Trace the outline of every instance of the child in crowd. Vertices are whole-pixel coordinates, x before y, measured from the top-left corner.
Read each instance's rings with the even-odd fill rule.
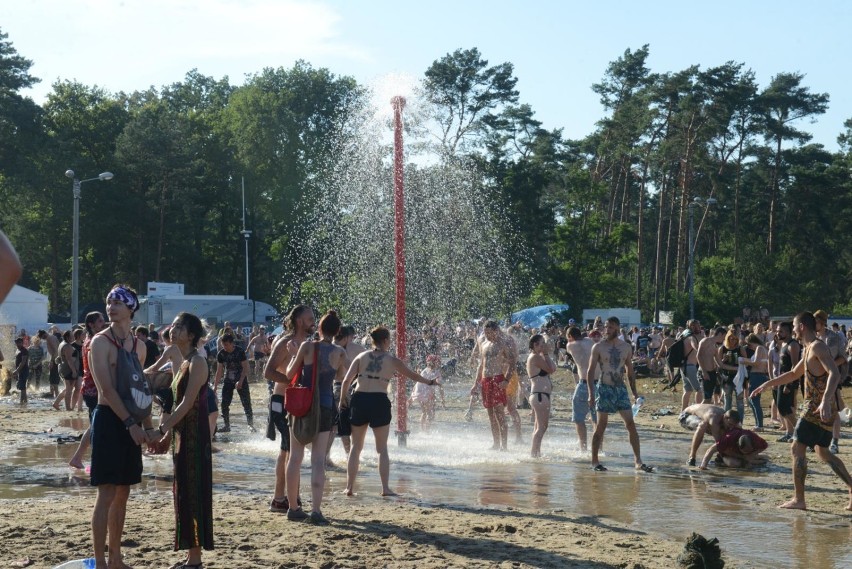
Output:
[[[436,398],[435,390],[439,390],[442,407],[446,409],[443,387],[439,384],[442,380],[441,365],[440,356],[433,354],[426,357],[426,367],[419,373],[428,380],[435,380],[437,385],[429,385],[418,382],[415,386],[410,401],[419,403],[422,411],[420,423],[421,427],[424,431],[429,431],[435,416]]]

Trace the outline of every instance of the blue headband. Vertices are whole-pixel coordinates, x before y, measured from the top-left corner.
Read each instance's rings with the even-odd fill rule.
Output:
[[[111,289],[107,296],[107,300],[117,300],[125,304],[133,314],[139,307],[138,300],[135,294],[122,286],[117,285]]]

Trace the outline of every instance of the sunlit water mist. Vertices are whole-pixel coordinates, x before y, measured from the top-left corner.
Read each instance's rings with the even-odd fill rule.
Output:
[[[390,77],[378,82],[346,119],[336,142],[338,150],[330,175],[316,202],[301,204],[309,232],[299,238],[297,247],[301,260],[297,273],[300,300],[318,305],[339,307],[347,321],[364,324],[394,323],[394,265],[391,94],[400,93],[407,99],[403,116],[406,127],[405,176],[406,303],[409,324],[416,325],[428,319],[449,320],[486,315],[500,317],[512,309],[517,294],[505,246],[512,237],[499,204],[488,193],[482,173],[471,163],[448,157],[437,148],[429,131],[429,111],[412,80]]]

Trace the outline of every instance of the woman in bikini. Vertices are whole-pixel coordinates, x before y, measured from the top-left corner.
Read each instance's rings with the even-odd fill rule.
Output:
[[[352,439],[347,468],[347,485],[344,493],[349,496],[353,495],[354,485],[359,469],[361,452],[363,448],[368,426],[373,430],[379,461],[379,471],[383,496],[396,495],[388,486],[390,464],[387,445],[391,420],[391,403],[388,397],[388,389],[390,381],[396,374],[412,380],[430,385],[440,384],[437,379],[428,380],[407,367],[403,362],[389,353],[391,343],[389,329],[380,326],[370,332],[373,349],[357,356],[353,361],[343,381],[340,398],[340,409],[343,413],[348,406],[351,415]],[[357,377],[357,386],[349,402],[349,387]]]
[[[536,334],[530,338],[529,343],[530,354],[527,359],[526,366],[527,372],[531,382],[530,404],[534,414],[534,429],[532,440],[531,456],[535,458],[540,457],[541,442],[548,427],[551,405],[550,399],[552,390],[552,383],[550,375],[556,371],[556,365],[549,356],[550,348],[542,335]]]

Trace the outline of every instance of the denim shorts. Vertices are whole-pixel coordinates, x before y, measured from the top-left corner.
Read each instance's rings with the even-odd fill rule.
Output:
[[[572,420],[576,423],[581,423],[585,422],[587,416],[591,413],[593,421],[597,422],[597,414],[595,409],[589,405],[589,390],[588,385],[585,381],[581,381],[576,385],[572,400]]]

